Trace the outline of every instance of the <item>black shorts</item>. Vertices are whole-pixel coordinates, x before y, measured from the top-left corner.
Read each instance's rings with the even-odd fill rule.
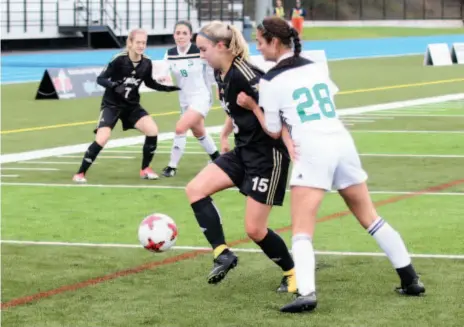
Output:
[[[139,105],[133,107],[123,108],[112,106],[108,106],[106,105],[101,107],[100,115],[98,121],[97,126],[94,131],[95,133],[99,128],[106,127],[110,127],[112,130],[120,119],[122,123],[123,130],[134,129],[137,122],[143,117],[149,115],[148,112]]]
[[[290,161],[288,154],[284,153],[272,147],[237,148],[218,157],[214,162],[218,166],[230,177],[233,182],[239,189],[241,193],[252,198],[257,201],[264,204],[282,206],[284,199],[286,190],[287,178]]]

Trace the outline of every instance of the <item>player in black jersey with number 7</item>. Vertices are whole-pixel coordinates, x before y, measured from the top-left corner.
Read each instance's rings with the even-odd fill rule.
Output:
[[[235,186],[246,196],[245,228],[248,235],[263,251],[271,260],[281,267],[284,275],[278,291],[296,293],[296,284],[293,260],[285,243],[280,236],[268,228],[268,218],[273,205],[282,205],[285,194],[289,160],[288,154],[282,141],[274,139],[265,132],[256,117],[249,111],[237,105],[237,95],[244,92],[257,100],[259,79],[264,73],[246,61],[248,54],[248,47],[242,35],[234,26],[230,26],[218,21],[214,21],[202,28],[197,37],[197,45],[200,50],[200,54],[215,70],[215,76],[218,84],[220,101],[227,115],[225,125],[221,137],[221,149],[223,154],[212,163],[204,168],[186,187],[186,192],[197,220],[207,239],[213,248],[214,258],[214,266],[208,277],[208,282],[214,284],[220,282],[230,270],[237,265],[238,257],[227,247],[219,213],[210,196],[219,191]],[[229,152],[228,137],[233,130],[236,148]]]
[[[80,168],[72,180],[78,183],[86,183],[85,174],[109,139],[112,131],[119,119],[122,123],[123,130],[136,128],[146,136],[145,143],[143,147],[143,156],[140,177],[146,179],[157,179],[158,175],[150,167],[157,145],[158,127],[146,110],[141,107],[139,89],[142,82],[148,87],[160,91],[168,92],[180,90],[177,86],[168,86],[160,84],[152,78],[152,61],[143,54],[146,47],[147,35],[143,29],[137,29],[130,32],[127,41],[127,50],[116,55],[103,71],[97,79],[97,83],[106,88],[102,101],[99,119],[95,130],[96,136],[95,140],[89,147],[85,154]]]

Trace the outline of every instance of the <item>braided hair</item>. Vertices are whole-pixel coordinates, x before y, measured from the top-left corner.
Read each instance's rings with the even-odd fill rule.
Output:
[[[298,31],[289,25],[284,19],[275,16],[265,18],[261,24],[257,28],[261,33],[262,37],[266,40],[267,44],[271,42],[273,38],[279,39],[282,44],[283,45],[289,48],[293,48],[294,55],[290,58],[281,61],[276,67],[281,67],[293,64],[300,56],[302,49],[301,43]]]

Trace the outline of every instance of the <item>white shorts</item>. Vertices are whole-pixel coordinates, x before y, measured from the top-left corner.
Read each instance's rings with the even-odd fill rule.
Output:
[[[182,103],[181,106],[181,115],[189,108],[199,113],[204,117],[206,117],[212,105],[210,99],[206,99],[198,97],[199,98],[194,98],[189,101],[189,104]]]
[[[334,134],[318,135],[314,137],[308,137],[298,148],[299,158],[293,165],[290,181],[290,186],[303,186],[323,189],[328,191],[332,189],[341,190],[353,185],[364,183],[367,179],[367,175],[362,166],[355,144],[349,133]]]

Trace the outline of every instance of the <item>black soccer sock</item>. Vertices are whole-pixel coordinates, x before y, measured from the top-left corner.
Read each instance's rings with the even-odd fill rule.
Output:
[[[98,144],[98,143],[94,141],[89,147],[84,155],[84,157],[81,165],[78,171],[79,175],[81,172],[85,174],[92,164],[96,159],[99,153],[102,149],[103,147]]]
[[[401,282],[402,286],[406,286],[410,285],[413,281],[414,279],[418,278],[418,276],[412,264],[410,264],[406,266],[401,268],[397,268],[396,270],[401,280]]]
[[[294,268],[294,262],[284,241],[280,236],[270,229],[268,229],[268,232],[264,238],[260,242],[255,242],[271,260],[281,267],[284,272],[288,271]]]
[[[193,210],[198,223],[204,234],[206,238],[211,245],[213,249],[226,244],[225,238],[223,230],[219,213],[213,203],[212,198],[208,196],[191,204]]]
[[[157,146],[157,136],[146,136],[145,141],[143,148],[143,155],[142,164],[141,168],[142,170],[148,167],[153,159]]]

